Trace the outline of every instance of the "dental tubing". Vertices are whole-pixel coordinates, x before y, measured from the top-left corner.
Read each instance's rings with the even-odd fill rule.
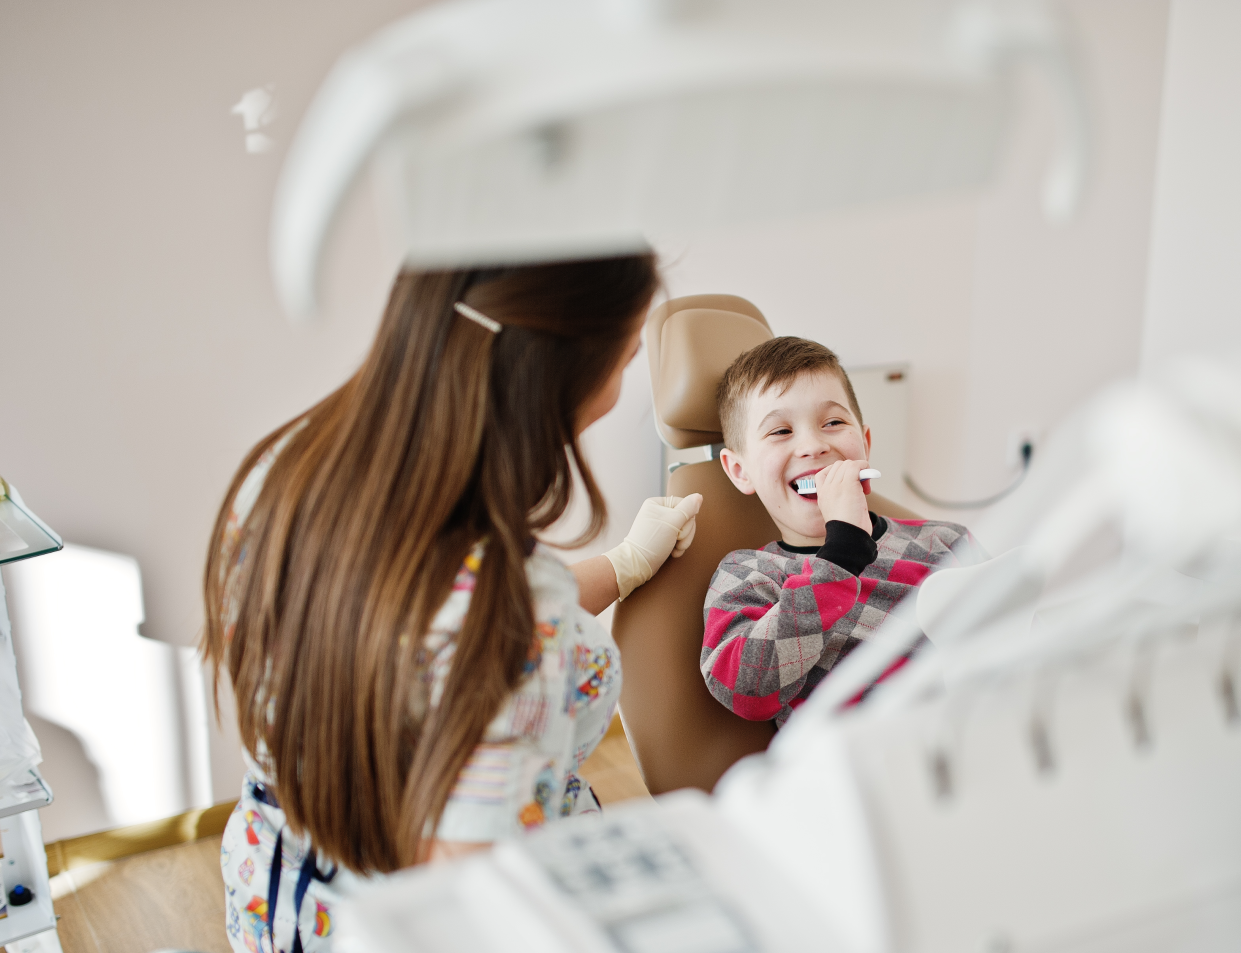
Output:
[[[806,477],[796,480],[797,494],[802,495],[817,494],[818,490],[814,477]],[[864,468],[859,473],[859,481],[865,481],[883,476],[879,470],[872,468]]]
[[[649,498],[642,505],[629,533],[617,547],[603,554],[612,564],[618,582],[619,598],[623,600],[636,588],[649,580],[669,557],[676,558],[683,554],[692,542],[696,527],[696,517],[704,498],[696,493],[684,498],[676,497]]]

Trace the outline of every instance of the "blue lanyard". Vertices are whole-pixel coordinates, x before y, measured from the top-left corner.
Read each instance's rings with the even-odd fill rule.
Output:
[[[313,847],[308,847],[306,856],[301,866],[294,892],[294,938],[291,953],[302,953],[303,948],[300,936],[300,910],[311,880],[315,879],[329,884],[338,870],[335,866],[325,875],[317,869]],[[275,933],[275,920],[283,862],[283,839],[284,827],[277,834],[269,875],[267,917],[267,927],[273,953],[277,953]],[[255,798],[263,803],[279,809],[273,794],[260,784],[255,784],[252,789]]]

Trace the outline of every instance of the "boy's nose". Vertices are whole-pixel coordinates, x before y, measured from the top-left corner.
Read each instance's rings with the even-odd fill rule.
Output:
[[[796,448],[796,452],[799,457],[810,458],[827,454],[830,450],[830,445],[825,441],[820,439],[813,435],[808,435],[801,438],[798,442]]]

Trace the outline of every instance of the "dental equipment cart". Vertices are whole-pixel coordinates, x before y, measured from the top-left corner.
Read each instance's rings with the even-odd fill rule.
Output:
[[[0,945],[12,953],[61,953],[38,809],[52,804],[53,793],[35,767],[41,759],[38,743],[23,715],[5,589],[0,579],[0,840],[3,846],[0,861]],[[0,476],[0,564],[59,551],[64,542],[25,505],[17,491]]]

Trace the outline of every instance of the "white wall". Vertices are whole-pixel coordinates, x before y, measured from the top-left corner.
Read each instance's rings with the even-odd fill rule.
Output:
[[[340,49],[413,6],[391,0],[170,4],[141,0],[61,6],[0,0],[0,121],[5,143],[0,202],[0,467],[42,516],[72,542],[133,555],[142,567],[148,636],[184,646],[198,631],[200,578],[209,526],[233,469],[253,441],[339,384],[358,363],[375,324],[396,260],[383,245],[366,189],[355,195],[329,247],[325,320],[307,329],[292,329],[277,311],[266,269],[266,217],[282,152],[313,90]],[[1166,0],[1070,0],[1064,5],[1079,23],[1101,123],[1096,178],[1081,219],[1062,229],[1044,224],[1038,211],[1039,179],[1054,135],[1047,102],[1034,84],[1001,175],[986,194],[949,196],[760,229],[661,240],[671,293],[730,292],[754,299],[779,331],[816,336],[854,365],[906,361],[912,365],[909,466],[928,489],[948,497],[988,493],[1010,479],[1003,452],[1009,428],[1048,428],[1088,391],[1137,367],[1164,42]],[[659,491],[658,448],[651,427],[644,357],[629,372],[621,408],[585,439],[616,517],[603,546],[622,536],[638,501]],[[228,112],[244,90],[274,83],[280,111],[271,154],[246,154],[240,119]],[[235,796],[241,765],[229,733],[212,738],[213,796]]]
[[[1191,351],[1241,352],[1241,5],[1232,0],[1173,0],[1170,19],[1166,78],[1163,95],[1163,124],[1159,143],[1154,222],[1151,237],[1149,289],[1142,363],[1150,368],[1175,355]]]
[[[130,557],[69,544],[62,551],[8,565],[5,572],[25,712],[36,731],[45,757],[42,772],[57,796],[52,806],[40,812],[44,836],[49,842],[95,829],[127,825],[178,814],[188,806],[211,805],[206,714],[199,666],[193,649],[175,647],[137,634],[143,615],[143,595],[138,563]]]

